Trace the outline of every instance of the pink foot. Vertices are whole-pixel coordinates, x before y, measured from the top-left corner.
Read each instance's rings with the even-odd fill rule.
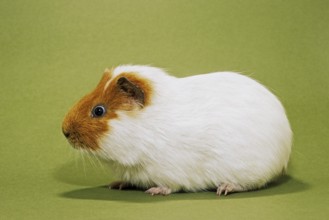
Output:
[[[154,195],[165,195],[163,196],[171,194],[172,191],[170,191],[172,190],[166,187],[153,187],[144,192],[150,194],[153,196]]]
[[[217,193],[215,193],[219,196],[221,196],[223,193],[225,196],[229,193],[243,190],[238,186],[237,188],[234,184],[230,184],[224,183],[225,184],[220,184],[217,189]]]

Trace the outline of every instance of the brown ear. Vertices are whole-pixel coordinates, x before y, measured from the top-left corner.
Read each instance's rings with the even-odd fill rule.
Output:
[[[118,88],[123,92],[129,97],[131,98],[142,107],[144,106],[145,102],[145,95],[143,90],[136,84],[132,82],[125,77],[120,77],[117,82]]]

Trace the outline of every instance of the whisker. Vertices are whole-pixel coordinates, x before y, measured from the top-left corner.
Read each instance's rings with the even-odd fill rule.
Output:
[[[110,170],[103,161],[102,162],[99,156],[105,154],[101,150],[96,152],[91,150],[89,151],[90,155],[89,153],[91,159],[93,160],[95,167],[101,168],[102,173],[106,175],[106,176],[110,176],[111,173]]]
[[[82,163],[85,177],[87,177],[86,171],[85,156],[83,155],[85,155],[83,151],[84,150],[79,150],[82,160]]]

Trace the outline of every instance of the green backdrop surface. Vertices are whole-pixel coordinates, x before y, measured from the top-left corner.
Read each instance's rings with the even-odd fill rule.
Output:
[[[329,2],[320,0],[282,1],[277,0],[267,1],[258,0],[250,1],[235,0],[203,1],[167,0],[141,1],[113,0],[46,1],[0,0],[0,7],[0,170],[0,219],[186,219],[329,219],[329,181],[329,125],[328,121],[329,105]],[[215,71],[237,71],[251,76],[269,87],[283,101],[294,132],[294,144],[288,176],[260,191],[234,194],[219,198],[212,192],[174,194],[169,196],[152,197],[140,191],[116,191],[106,189],[105,185],[114,179],[111,171],[96,160],[85,158],[69,146],[61,133],[61,121],[72,104],[95,86],[105,68],[127,63],[152,65],[165,68],[172,74],[180,77]]]

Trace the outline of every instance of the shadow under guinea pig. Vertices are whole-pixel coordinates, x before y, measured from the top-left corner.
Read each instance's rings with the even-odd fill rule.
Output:
[[[145,202],[155,202],[181,200],[204,200],[227,199],[239,199],[260,197],[281,195],[301,192],[309,189],[310,185],[292,177],[293,176],[284,176],[274,182],[267,185],[268,186],[259,190],[245,192],[233,193],[226,196],[221,196],[220,198],[216,196],[215,191],[200,192],[194,193],[188,193],[184,192],[176,193],[166,196],[151,196],[148,194],[144,193],[144,189],[134,189],[120,190],[108,189],[108,186],[102,185],[109,183],[114,180],[109,171],[105,170],[105,167],[101,168],[91,165],[94,163],[85,163],[84,167],[78,167],[78,164],[68,163],[56,170],[54,177],[59,181],[75,185],[92,186],[99,185],[95,187],[90,187],[64,192],[59,194],[60,197],[73,199],[114,201],[127,202],[134,202],[138,203]]]

